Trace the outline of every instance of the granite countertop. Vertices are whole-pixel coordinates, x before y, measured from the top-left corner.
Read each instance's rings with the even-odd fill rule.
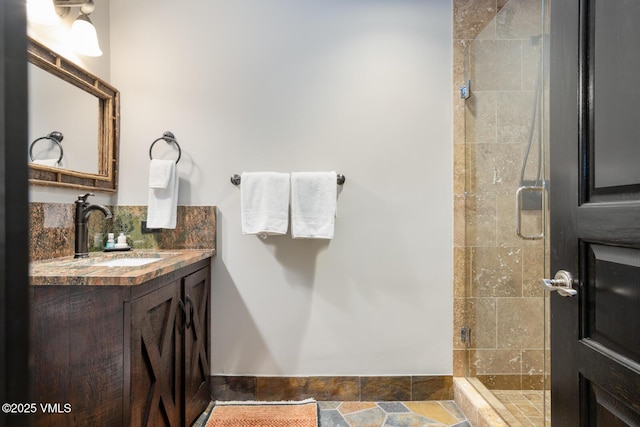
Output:
[[[127,252],[92,252],[88,258],[75,259],[71,257],[67,257],[31,262],[30,267],[30,285],[72,285],[115,286],[134,286],[210,257],[216,253],[214,249],[161,250],[135,249]],[[159,258],[159,260],[141,266],[106,266],[97,264],[119,258]]]

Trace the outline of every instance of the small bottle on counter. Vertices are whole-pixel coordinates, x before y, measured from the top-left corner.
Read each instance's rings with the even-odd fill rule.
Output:
[[[117,248],[124,248],[128,247],[127,242],[127,237],[121,232],[118,237],[117,240],[117,244],[114,246]]]
[[[108,233],[108,239],[105,246],[106,249],[111,249],[115,248],[115,246],[114,233]]]

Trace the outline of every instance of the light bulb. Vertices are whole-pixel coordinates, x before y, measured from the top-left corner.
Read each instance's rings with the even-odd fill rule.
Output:
[[[77,18],[73,23],[70,32],[71,38],[71,42],[75,51],[82,55],[95,57],[100,56],[103,54],[99,46],[97,33],[95,28],[87,15],[81,14]]]

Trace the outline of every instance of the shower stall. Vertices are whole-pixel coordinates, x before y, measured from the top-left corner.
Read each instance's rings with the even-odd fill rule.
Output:
[[[454,22],[455,82],[461,91],[456,96],[455,123],[455,305],[454,346],[455,374],[464,376],[510,426],[550,426],[549,390],[548,298],[540,284],[542,277],[548,277],[548,191],[551,184],[548,179],[548,72],[548,0],[506,0],[454,1]]]

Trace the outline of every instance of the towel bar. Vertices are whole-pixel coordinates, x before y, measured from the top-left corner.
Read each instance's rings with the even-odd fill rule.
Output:
[[[231,176],[230,180],[233,185],[240,185],[241,183],[241,176],[237,174],[235,174]],[[337,174],[337,183],[338,185],[342,185],[346,182],[346,178],[345,176],[341,174]]]
[[[169,143],[173,142],[176,146],[178,149],[178,156],[175,163],[177,164],[179,161],[181,157],[181,148],[176,139],[173,133],[169,131],[164,131],[163,136],[153,141],[149,149],[149,156],[151,160],[153,159],[152,154],[152,149],[156,142],[163,140],[169,144]]]

